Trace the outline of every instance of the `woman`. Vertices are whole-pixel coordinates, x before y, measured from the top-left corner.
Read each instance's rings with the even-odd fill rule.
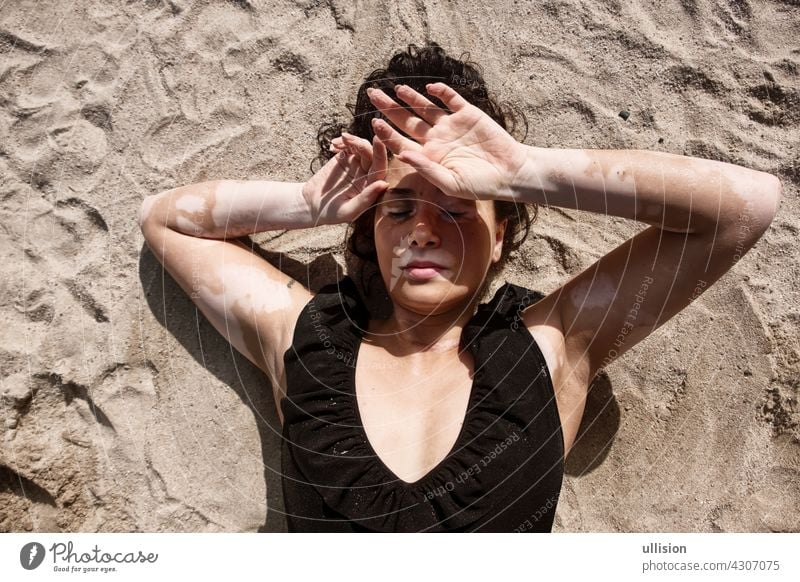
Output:
[[[320,142],[334,156],[306,183],[216,181],[181,187],[145,199],[139,220],[149,247],[222,335],[270,377],[283,428],[283,485],[290,531],[551,531],[565,460],[578,431],[588,388],[596,373],[654,331],[720,278],[765,232],[777,210],[782,188],[775,176],[725,163],[648,151],[550,149],[524,145],[507,133],[507,114],[489,97],[477,65],[449,57],[437,44],[396,54],[386,68],[372,72],[360,89],[350,130],[333,139],[338,127],[320,133]],[[651,225],[539,301],[526,289],[506,282],[487,303],[478,304],[490,281],[531,226],[527,208],[540,204],[597,212],[638,220]],[[233,239],[254,232],[354,222],[348,249],[361,259],[362,276],[374,265],[379,289],[363,292],[349,276],[325,286],[315,295]],[[388,298],[389,314],[379,319],[366,305],[367,296],[383,294]]]

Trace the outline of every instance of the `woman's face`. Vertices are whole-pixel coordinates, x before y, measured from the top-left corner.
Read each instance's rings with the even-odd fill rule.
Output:
[[[420,314],[430,315],[444,312],[474,300],[485,279],[489,266],[500,259],[506,221],[496,225],[493,202],[462,199],[448,196],[426,180],[409,165],[393,157],[389,162],[386,180],[390,186],[378,200],[375,212],[374,232],[376,252],[383,279],[393,303]],[[432,268],[425,268],[424,264],[414,268],[416,262],[434,264]]]

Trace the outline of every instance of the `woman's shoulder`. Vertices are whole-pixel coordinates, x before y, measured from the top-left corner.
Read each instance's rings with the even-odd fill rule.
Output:
[[[337,336],[346,336],[353,326],[359,327],[366,325],[369,319],[369,312],[365,305],[361,294],[352,278],[347,274],[336,280],[325,284],[316,291],[298,313],[296,317],[292,345],[296,347],[312,336],[311,332],[315,331],[318,335],[320,328],[326,328],[329,334],[333,334]]]
[[[531,305],[535,304],[544,297],[543,293],[506,280],[492,295],[490,299],[479,305],[478,311],[487,311],[491,314],[496,314],[501,316],[506,319],[512,319],[521,317],[521,313]]]

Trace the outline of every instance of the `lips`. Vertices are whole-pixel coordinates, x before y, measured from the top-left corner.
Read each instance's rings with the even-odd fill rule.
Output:
[[[429,268],[444,269],[445,267],[439,264],[429,261],[410,261],[404,268],[408,269],[413,268]]]
[[[441,276],[442,271],[446,271],[445,267],[431,261],[410,261],[403,269],[406,278],[412,281],[422,282],[434,279]]]

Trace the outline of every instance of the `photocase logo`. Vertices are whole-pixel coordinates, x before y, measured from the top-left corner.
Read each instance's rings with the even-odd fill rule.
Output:
[[[20,562],[23,568],[27,570],[32,570],[37,568],[43,561],[45,557],[45,547],[41,544],[34,541],[23,546],[20,552]]]

